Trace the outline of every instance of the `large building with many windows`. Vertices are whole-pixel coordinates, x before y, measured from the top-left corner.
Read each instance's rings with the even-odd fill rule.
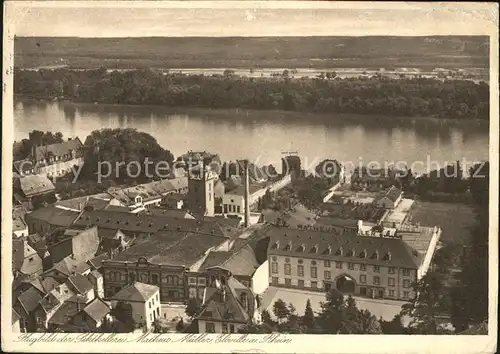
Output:
[[[411,247],[401,239],[395,238],[374,237],[307,230],[291,229],[277,226],[273,226],[266,231],[270,239],[268,250],[269,272],[269,284],[273,286],[325,292],[333,288],[352,295],[399,300],[409,299],[413,296],[412,285],[424,272],[418,270],[425,265],[425,255]]]

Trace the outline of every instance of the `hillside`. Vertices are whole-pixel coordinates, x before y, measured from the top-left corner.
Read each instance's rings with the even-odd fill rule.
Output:
[[[16,37],[15,42],[15,65],[24,68],[33,68],[41,66],[64,65],[80,68],[93,68],[103,66],[109,68],[142,68],[146,67],[167,68],[236,68],[240,67],[293,68],[340,68],[361,67],[368,68],[413,67],[431,69],[436,67],[463,68],[471,67],[488,68],[489,62],[489,49],[488,36],[437,36],[435,37],[188,37],[108,38],[44,37]]]

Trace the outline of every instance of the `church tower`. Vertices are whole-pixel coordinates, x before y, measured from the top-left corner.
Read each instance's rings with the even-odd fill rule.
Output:
[[[211,171],[209,166],[205,166],[202,161],[193,169],[188,168],[188,203],[189,209],[196,217],[205,216],[214,216],[215,212],[215,196],[214,192],[215,178],[215,174]]]

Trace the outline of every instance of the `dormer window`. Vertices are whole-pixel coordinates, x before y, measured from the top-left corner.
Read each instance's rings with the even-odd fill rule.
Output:
[[[299,252],[304,252],[305,250],[305,245],[303,244],[299,246],[298,251]]]
[[[376,251],[372,254],[371,259],[375,259],[377,260],[379,259],[379,255],[378,251]]]
[[[343,254],[343,248],[341,247],[336,251],[336,255],[338,256],[342,256]]]
[[[327,248],[326,248],[324,253],[327,254],[331,254],[332,250],[330,245],[329,244]]]
[[[318,251],[318,245],[314,245],[311,249],[311,253],[317,253]]]
[[[391,259],[391,253],[389,252],[387,252],[384,256],[383,260],[388,261],[392,260]]]
[[[278,249],[279,247],[279,241],[277,241],[272,245],[272,249]]]
[[[284,250],[286,251],[290,251],[292,249],[292,245],[291,241],[285,246]]]
[[[349,251],[348,256],[351,257],[355,257],[355,250],[353,249]]]
[[[359,258],[366,258],[366,250],[364,250],[360,253]]]

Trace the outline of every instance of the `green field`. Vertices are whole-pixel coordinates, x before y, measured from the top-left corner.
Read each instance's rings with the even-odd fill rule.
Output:
[[[423,226],[432,226],[436,225],[441,227],[442,231],[441,240],[446,243],[447,242],[463,244],[469,239],[472,226],[475,224],[475,213],[473,207],[468,205],[459,203],[443,203],[431,202],[415,201],[410,211],[413,223],[419,222]]]
[[[489,68],[489,46],[488,37],[482,36],[395,37],[373,37],[197,37],[99,38],[53,37],[16,37],[15,42],[15,65],[24,68],[65,64],[73,67],[88,68],[100,67],[115,68],[141,68],[145,67],[168,68],[300,68],[377,68],[409,67],[432,69],[437,67],[454,68]]]

